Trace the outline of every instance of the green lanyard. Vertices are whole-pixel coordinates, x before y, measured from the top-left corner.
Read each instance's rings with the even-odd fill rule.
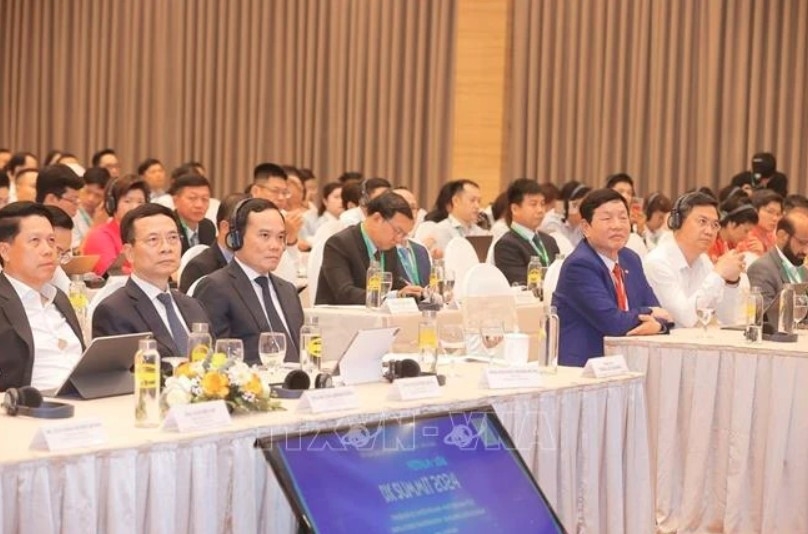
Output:
[[[377,250],[370,240],[365,231],[364,222],[360,224],[360,231],[367,249],[369,260],[371,262],[375,261],[375,252],[370,251]],[[385,271],[385,256],[380,250],[380,264],[382,271]]]
[[[511,229],[528,242],[541,258],[542,263],[545,267],[549,266],[549,256],[541,240],[538,236],[538,234],[534,233],[530,236],[526,235],[521,229],[512,225]],[[532,239],[532,235],[537,237],[538,244]]]
[[[781,262],[783,266],[790,283],[794,283],[794,284],[802,282],[802,277],[798,269],[799,268],[788,263],[781,258]]]
[[[421,284],[416,261],[414,257],[414,251],[408,246],[402,246],[399,250],[399,257],[402,262],[402,264],[410,279],[416,285],[420,286]]]

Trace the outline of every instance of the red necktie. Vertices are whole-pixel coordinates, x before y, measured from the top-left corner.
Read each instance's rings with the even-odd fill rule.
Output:
[[[617,305],[620,310],[624,311],[628,311],[627,302],[627,298],[623,281],[623,274],[619,264],[615,263],[612,272],[614,277],[617,299]]]

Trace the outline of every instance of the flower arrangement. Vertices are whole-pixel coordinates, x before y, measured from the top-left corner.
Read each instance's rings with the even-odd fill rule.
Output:
[[[273,397],[269,385],[262,380],[260,376],[242,361],[228,360],[223,353],[213,353],[206,358],[181,364],[177,367],[172,377],[168,377],[162,396],[162,403],[165,411],[174,405],[219,400],[224,400],[231,413],[264,412],[282,409],[280,402]]]

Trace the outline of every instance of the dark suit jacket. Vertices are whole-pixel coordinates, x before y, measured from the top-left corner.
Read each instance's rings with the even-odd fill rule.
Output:
[[[189,288],[196,280],[213,272],[227,265],[227,261],[221,251],[218,245],[215,243],[189,261],[182,273],[179,285],[180,292],[187,293]]]
[[[366,301],[366,275],[370,262],[367,249],[358,224],[349,227],[332,236],[326,241],[323,252],[323,260],[319,274],[315,304],[348,305],[363,305]],[[395,248],[383,252],[385,270],[393,273],[393,289],[400,289],[406,285],[403,279],[404,271],[398,260],[398,255]]]
[[[0,273],[0,391],[13,387],[27,386],[31,384],[32,373],[36,347],[31,328],[21,300],[4,273]],[[62,291],[57,289],[54,305],[63,314],[71,328],[79,339],[84,349],[84,342],[80,326],[76,315],[67,297]]]
[[[258,340],[261,333],[272,331],[259,301],[252,282],[237,262],[233,261],[227,266],[212,273],[200,281],[195,291],[195,296],[207,310],[213,325],[213,331],[217,338],[237,338],[243,341],[245,352],[245,363],[260,363],[258,352]],[[270,273],[270,277],[280,302],[294,347],[287,350],[287,361],[299,361],[298,347],[300,330],[303,323],[304,315],[298,294],[294,285]]]
[[[137,284],[130,278],[124,287],[120,288],[99,303],[94,312],[92,328],[94,338],[104,336],[146,332],[152,332],[161,357],[178,356],[186,356],[179,353],[170,332],[156,310],[155,305]],[[172,289],[171,294],[190,332],[193,323],[209,323],[209,331],[213,332],[208,316],[198,301]]]
[[[212,245],[216,240],[216,228],[213,222],[206,218],[203,218],[199,223],[197,230],[197,232],[199,239],[199,244]],[[190,245],[185,230],[180,222],[180,215],[175,211],[175,215],[177,219],[182,246],[182,253],[184,254],[190,247]]]
[[[502,271],[510,284],[516,283],[523,285],[527,283],[527,267],[531,257],[537,254],[533,246],[512,229],[511,229],[498,239],[494,246],[494,260],[496,267]],[[552,263],[559,251],[556,241],[553,237],[543,232],[537,232],[548,255],[548,262]]]
[[[764,320],[777,328],[779,316],[779,294],[784,284],[790,281],[780,259],[777,248],[773,248],[753,262],[749,267],[747,272],[751,287],[760,286],[764,302],[764,309],[768,308]],[[799,268],[804,273],[804,267]]]
[[[559,364],[584,367],[587,359],[604,355],[603,336],[622,336],[639,324],[638,314],[648,314],[652,306],[660,305],[645,276],[640,257],[628,248],[621,249],[618,254],[618,261],[623,271],[623,279],[628,299],[629,311],[620,311],[617,306],[617,295],[611,272],[585,238],[578,245],[562,265],[557,286],[553,295],[553,305],[557,307],[560,324],[559,351]]]

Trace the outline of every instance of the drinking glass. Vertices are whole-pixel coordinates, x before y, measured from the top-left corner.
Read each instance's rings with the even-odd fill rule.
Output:
[[[466,350],[465,335],[464,328],[460,325],[444,325],[439,328],[439,344],[444,354],[448,356],[449,370],[448,376],[455,377],[459,376],[456,370],[457,355],[464,354]]]
[[[267,371],[271,374],[276,372],[282,365],[286,352],[286,337],[284,333],[272,332],[265,332],[260,334],[258,344],[258,350],[259,356],[263,369]]]
[[[491,320],[484,320],[480,327],[480,335],[482,343],[489,357],[489,360],[492,364],[497,351],[497,348],[504,339],[504,329],[501,321]]]
[[[224,338],[216,341],[215,348],[215,353],[220,353],[224,355],[227,360],[242,361],[244,360],[244,349],[242,340],[238,339],[230,339]]]
[[[382,301],[384,301],[392,289],[393,281],[393,276],[392,272],[383,272],[382,275],[381,289],[381,293]]]
[[[177,367],[183,363],[188,362],[188,358],[184,356],[166,356],[160,360],[169,363],[172,367],[172,375],[176,374]]]
[[[703,337],[707,337],[707,327],[711,320],[714,312],[714,309],[712,299],[705,296],[698,296],[696,300],[696,309],[698,322],[702,324],[703,330]]]
[[[455,282],[455,272],[450,269],[446,269],[444,274],[444,278],[442,290],[442,296],[444,304],[447,305],[451,304],[453,298]]]
[[[793,317],[796,329],[799,325],[805,318],[808,313],[808,295],[802,294],[795,294],[794,299],[794,306]]]

